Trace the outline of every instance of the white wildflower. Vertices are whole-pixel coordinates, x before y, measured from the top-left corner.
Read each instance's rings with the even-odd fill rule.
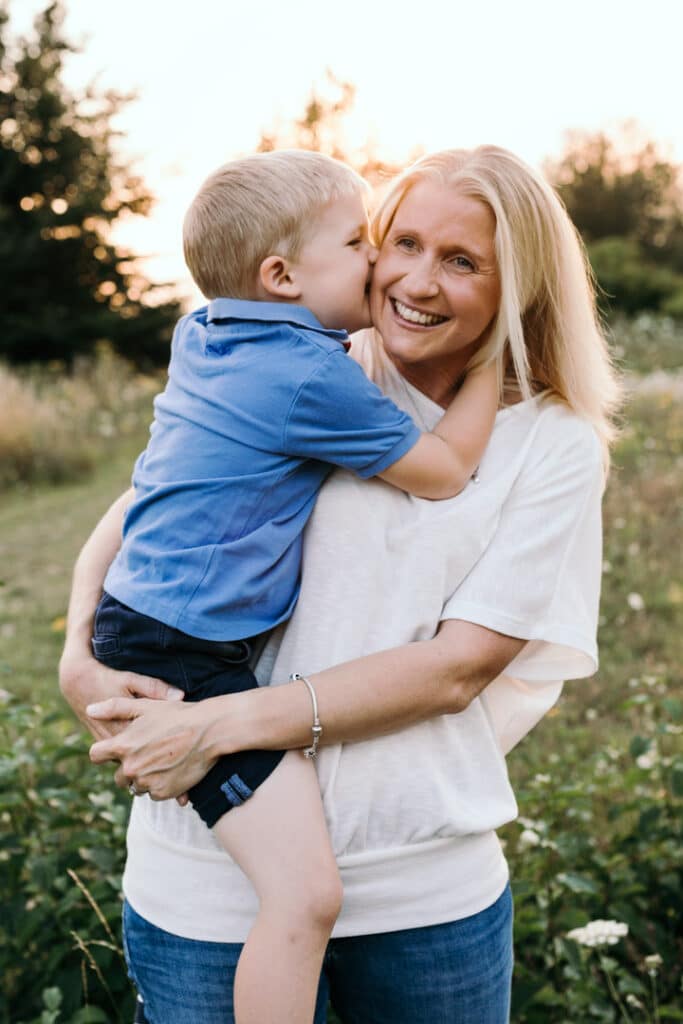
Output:
[[[538,773],[534,776],[534,780],[538,785],[546,784],[550,783],[551,779],[550,775],[542,773]]]
[[[632,993],[628,993],[625,998],[627,1005],[635,1009],[639,1009],[640,1010],[645,1008],[643,1003]]]
[[[574,929],[567,933],[567,937],[586,947],[597,947],[605,945],[613,945],[628,934],[628,924],[612,920],[595,920],[582,927]]]
[[[523,848],[526,847],[533,847],[538,845],[541,841],[540,836],[532,829],[524,829],[520,835],[519,840],[519,846]]]
[[[662,966],[663,962],[662,956],[656,953],[645,957],[644,964],[649,973],[654,977],[657,973],[659,968]]]
[[[645,607],[645,603],[642,597],[639,593],[633,592],[628,594],[627,601],[630,608],[635,611],[642,611]]]
[[[598,714],[596,709],[592,708],[588,708],[585,713],[586,720],[592,721],[596,719]]]
[[[643,770],[650,770],[655,766],[657,759],[656,750],[651,750],[642,754],[636,758],[636,765]]]

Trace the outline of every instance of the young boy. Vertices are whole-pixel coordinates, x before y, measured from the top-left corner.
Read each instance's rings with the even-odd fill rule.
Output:
[[[492,368],[470,374],[434,434],[425,434],[374,385],[346,353],[348,332],[369,326],[368,289],[375,254],[368,242],[363,180],[343,164],[315,153],[295,151],[263,154],[225,165],[204,183],[183,223],[186,264],[210,304],[181,319],[174,334],[167,389],[156,399],[150,442],[134,466],[134,498],[125,517],[122,547],[107,576],[95,623],[93,650],[106,664],[164,678],[194,701],[258,685],[249,666],[265,635],[290,616],[298,595],[303,530],[321,484],[334,465],[353,470],[363,477],[377,476],[406,491],[429,499],[453,496],[467,484],[488,442],[499,400]],[[250,878],[260,900],[260,911],[240,958],[235,985],[235,1016],[238,1024],[311,1024],[323,952],[341,904],[341,890],[313,769],[298,752],[248,751],[221,758],[189,795],[194,807]],[[303,677],[314,709],[313,755],[320,735],[315,693]]]

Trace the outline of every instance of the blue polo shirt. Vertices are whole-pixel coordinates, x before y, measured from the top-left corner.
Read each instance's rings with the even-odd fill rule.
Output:
[[[365,376],[361,368],[347,355],[347,332],[324,329],[309,310],[297,306],[220,298],[181,319],[174,332],[167,388],[156,400],[149,444],[136,463],[133,476],[135,498],[125,516],[122,547],[107,575],[104,588],[122,603],[190,635],[213,640],[240,639],[268,630],[291,615],[298,596],[303,532],[319,489],[333,466],[345,467],[366,478],[382,472],[410,450],[421,436],[413,422]]]

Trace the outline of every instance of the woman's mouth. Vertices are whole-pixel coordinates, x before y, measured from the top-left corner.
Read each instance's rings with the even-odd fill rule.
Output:
[[[400,319],[412,325],[428,327],[435,326],[445,322],[450,318],[443,316],[424,312],[407,305],[395,298],[391,297],[390,301],[394,311]]]

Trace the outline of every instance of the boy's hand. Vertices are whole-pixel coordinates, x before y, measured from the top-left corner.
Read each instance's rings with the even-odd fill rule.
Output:
[[[86,714],[86,707],[90,704],[113,697],[144,697],[156,700],[182,700],[184,695],[181,691],[156,678],[111,669],[83,651],[71,653],[66,648],[59,666],[60,687],[63,695],[75,713],[96,740],[116,735],[127,725],[127,720],[94,720]]]

